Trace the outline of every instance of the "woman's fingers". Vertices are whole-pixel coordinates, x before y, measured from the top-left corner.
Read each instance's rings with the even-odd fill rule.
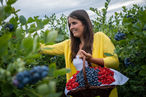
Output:
[[[87,58],[85,59],[88,60],[93,57],[92,56],[90,53],[87,53],[83,50],[79,51],[82,52],[80,54],[80,58],[84,59],[83,58],[83,57]]]
[[[92,57],[91,56],[91,54],[89,53],[87,53],[83,50],[81,50],[81,54],[82,54],[88,58]]]
[[[80,58],[83,58],[85,55],[82,53],[80,53]]]
[[[87,53],[83,50],[81,50],[81,53],[85,54]]]
[[[83,50],[81,50],[81,54],[85,55],[86,57],[87,55],[87,53]]]

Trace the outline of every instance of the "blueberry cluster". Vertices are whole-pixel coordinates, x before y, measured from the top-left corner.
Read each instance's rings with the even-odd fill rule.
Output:
[[[132,15],[128,15],[127,18],[132,18]]]
[[[34,84],[48,75],[48,72],[49,70],[47,66],[38,66],[34,67],[30,70],[26,70],[22,72],[20,72],[15,76],[13,80],[13,84],[18,88],[21,89],[22,88],[27,84]]]
[[[101,82],[98,82],[98,74],[99,70],[97,69],[95,70],[94,68],[86,67],[85,69],[88,82],[91,86],[100,86],[101,84]],[[77,74],[76,79],[77,77],[76,82],[80,83],[79,84],[78,88],[83,87],[85,86],[85,82],[83,72],[83,70],[82,70]]]
[[[13,31],[14,27],[14,25],[12,24],[6,24],[5,27],[5,29],[8,29],[11,33]]]
[[[126,37],[125,33],[118,32],[115,36],[115,38],[114,36],[115,40],[119,41],[120,40],[124,39]]]
[[[131,61],[130,63],[130,58],[125,58],[124,61],[125,66],[128,67],[130,65],[134,65]]]

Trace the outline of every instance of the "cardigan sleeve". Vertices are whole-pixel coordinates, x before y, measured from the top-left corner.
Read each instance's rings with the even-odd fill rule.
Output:
[[[65,45],[66,45],[69,39],[67,40],[63,40],[65,41],[55,44],[51,45],[47,45],[43,44],[40,43],[40,53],[54,55],[59,55],[64,54]]]
[[[104,53],[104,66],[110,68],[118,68],[119,64],[119,62],[118,57],[116,53],[114,53],[115,47],[111,40],[110,39],[107,35],[103,33],[103,52],[105,53],[109,53],[113,55],[114,56],[106,56]]]

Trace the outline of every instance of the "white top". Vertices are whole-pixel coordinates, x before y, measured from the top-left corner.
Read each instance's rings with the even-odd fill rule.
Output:
[[[82,70],[83,66],[83,61],[80,57],[79,59],[79,55],[76,55],[76,58],[73,59],[73,63],[77,70],[78,71]],[[88,67],[88,63],[89,62],[85,61],[85,67]]]

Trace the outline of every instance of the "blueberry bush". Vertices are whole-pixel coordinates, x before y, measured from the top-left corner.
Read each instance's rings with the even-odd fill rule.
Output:
[[[44,55],[39,53],[40,47],[40,43],[51,44],[49,45],[56,43],[54,42],[59,42],[67,38],[68,36],[59,30],[63,30],[63,26],[66,22],[64,18],[66,17],[64,16],[57,20],[54,14],[50,17],[45,16],[44,19],[40,19],[39,16],[37,16],[26,18],[22,15],[20,15],[16,14],[21,10],[16,10],[12,5],[17,1],[15,0],[6,0],[4,3],[3,0],[0,0],[0,53],[0,97],[58,97],[61,95],[61,91],[57,92],[56,85],[56,80],[59,75],[61,76],[65,75],[65,73],[70,71],[63,68],[65,67],[61,68],[56,67],[56,60],[54,56],[50,56]],[[50,25],[47,30],[44,30],[44,27],[48,25]],[[57,21],[58,25],[54,25]]]
[[[0,84],[0,97],[61,97],[65,97],[63,94],[66,82],[66,78],[65,73],[70,71],[64,68],[65,66],[64,56],[57,56],[41,54],[39,52],[39,44],[43,43],[51,45],[62,41],[69,38],[67,24],[67,19],[65,15],[61,15],[58,19],[54,13],[51,17],[46,16],[42,19],[38,16],[26,18],[22,15],[16,14],[21,10],[17,10],[12,6],[17,0],[7,0],[4,3],[3,0],[0,0]],[[107,18],[108,6],[111,0],[105,0],[105,7],[99,11],[97,8],[90,8],[90,10],[96,14],[96,18],[91,21],[94,26],[94,32],[101,31],[108,35],[116,47],[115,51],[118,55],[120,63],[118,70],[129,78],[129,80],[125,85],[117,86],[118,90],[119,97],[146,97],[146,92],[145,94],[146,86],[146,56],[145,58],[146,50],[146,7],[134,4],[131,8],[122,7],[122,11],[116,12],[111,16]],[[113,54],[106,54],[110,56]]]
[[[124,85],[122,86],[118,86],[118,91],[119,97],[146,97],[145,89],[146,83],[146,64],[145,66],[146,61],[145,58],[146,58],[145,54],[146,54],[146,28],[146,8],[145,6],[141,6],[134,4],[133,5],[131,8],[127,8],[124,6],[122,7],[122,11],[120,12],[115,12],[115,14],[109,17],[109,18],[107,21],[106,15],[108,7],[108,5],[110,2],[110,0],[107,0],[107,2],[105,2],[105,9],[104,7],[101,11],[95,8],[90,8],[92,11],[96,13],[97,17],[96,19],[92,21],[94,26],[94,30],[95,32],[102,31],[107,34],[114,44],[116,48],[115,51],[118,55],[120,63],[118,71],[119,71],[128,77],[129,77],[129,81]]]

